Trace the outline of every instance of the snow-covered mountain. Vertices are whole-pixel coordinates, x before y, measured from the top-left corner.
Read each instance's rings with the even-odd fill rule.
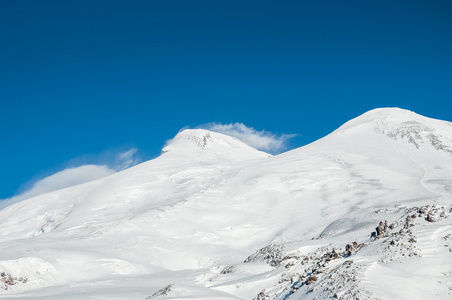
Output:
[[[31,198],[0,210],[0,298],[37,299],[386,299],[452,299],[452,155],[452,123],[430,119],[405,110],[388,108],[370,111],[348,122],[329,135],[307,146],[274,156],[257,150],[232,137],[204,130],[184,130],[168,143],[158,158],[98,180]]]

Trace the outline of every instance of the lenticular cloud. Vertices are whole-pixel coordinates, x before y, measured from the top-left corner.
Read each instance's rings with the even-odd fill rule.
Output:
[[[289,134],[277,135],[267,131],[263,130],[259,131],[251,127],[246,126],[242,123],[221,124],[217,123],[208,123],[199,127],[221,133],[238,138],[243,142],[259,150],[272,153],[280,153],[288,148],[287,144],[288,140],[296,136],[295,134]]]

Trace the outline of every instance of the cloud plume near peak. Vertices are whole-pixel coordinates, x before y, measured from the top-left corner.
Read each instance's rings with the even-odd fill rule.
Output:
[[[279,135],[263,130],[260,131],[247,126],[242,123],[233,123],[227,124],[213,123],[209,123],[199,126],[201,128],[225,134],[237,138],[243,142],[257,149],[273,154],[280,153],[288,149],[288,141],[298,135],[296,134],[285,134]]]

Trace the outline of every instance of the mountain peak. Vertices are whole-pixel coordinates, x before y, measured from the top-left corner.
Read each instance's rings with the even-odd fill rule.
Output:
[[[266,159],[267,155],[232,137],[208,130],[190,129],[179,132],[167,145],[161,157],[98,180],[49,193],[14,204],[0,211],[0,250],[2,254],[0,261],[0,298],[73,299],[96,297],[127,299],[132,294],[138,299],[177,299],[297,299],[363,298],[396,299],[450,299],[452,219],[451,195],[452,191],[451,157],[445,147],[451,144],[451,123],[430,119],[401,109],[377,109],[352,120],[319,142]],[[442,152],[432,148],[433,136],[442,142]],[[391,288],[391,282],[398,282],[397,288]],[[410,138],[422,148],[418,151]]]
[[[170,151],[181,144],[185,146],[189,145],[191,146],[195,145],[201,149],[206,149],[208,143],[214,143],[210,132],[206,130],[200,129],[186,129],[181,131],[171,140],[166,145],[163,150],[165,153]]]
[[[408,110],[397,108],[379,108],[367,112],[349,121],[336,130],[334,134],[361,134],[369,136],[375,133],[383,135],[392,140],[407,143],[417,148],[431,147],[448,153],[452,153],[452,136],[451,131],[452,127],[452,123],[444,121],[428,118]]]
[[[171,153],[175,155],[180,154],[184,156],[194,156],[226,158],[233,160],[244,160],[267,157],[271,155],[256,149],[250,146],[236,138],[223,134],[203,129],[185,129],[177,134],[174,138],[167,142],[166,146],[162,150],[162,154]]]
[[[390,123],[392,124],[399,123],[403,123],[409,121],[425,118],[411,111],[403,109],[397,108],[378,108],[366,112],[359,116],[347,122],[337,130],[344,130],[362,125],[363,124],[371,123],[378,124],[386,124]]]

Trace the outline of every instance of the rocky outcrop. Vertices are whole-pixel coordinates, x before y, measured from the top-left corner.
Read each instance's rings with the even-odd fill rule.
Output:
[[[284,256],[283,252],[284,248],[283,246],[275,244],[271,244],[261,249],[260,249],[245,259],[244,263],[259,261],[264,261],[271,266],[276,267],[280,265],[283,260]]]
[[[152,299],[161,296],[167,296],[171,291],[174,284],[171,284],[161,289],[152,295],[146,298],[147,299]]]
[[[2,272],[0,274],[0,288],[4,290],[8,290],[11,286],[22,283],[24,284],[28,282],[28,278],[26,277],[22,277],[16,278],[18,277],[13,277],[10,273]]]

